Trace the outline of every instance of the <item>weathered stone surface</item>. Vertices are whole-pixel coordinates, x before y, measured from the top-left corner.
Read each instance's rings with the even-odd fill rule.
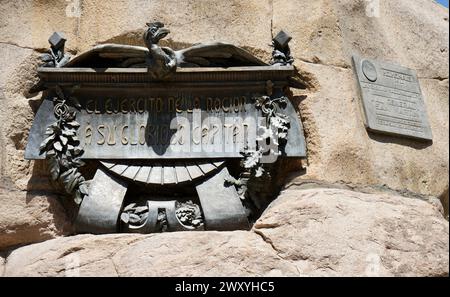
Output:
[[[23,152],[35,109],[41,95],[31,97],[26,90],[36,80],[34,76],[39,54],[48,48],[47,38],[55,31],[63,31],[68,39],[66,44],[69,51],[75,53],[90,49],[94,44],[108,42],[135,44],[142,44],[141,36],[146,22],[157,19],[163,21],[172,32],[165,44],[178,48],[197,42],[219,40],[242,46],[267,61],[270,55],[270,38],[282,28],[292,35],[291,49],[301,76],[310,89],[294,93],[305,129],[308,146],[308,165],[302,179],[316,179],[347,184],[372,185],[438,196],[448,203],[449,137],[448,30],[448,10],[430,0],[372,1],[380,4],[379,17],[369,17],[366,13],[368,0],[313,1],[300,0],[204,1],[121,1],[86,1],[66,0],[43,1],[21,0],[17,1],[4,1],[0,15],[0,103],[0,184],[10,183],[19,190],[50,190],[45,163],[24,161]],[[433,135],[433,143],[428,145],[386,136],[375,137],[365,131],[359,105],[359,96],[351,64],[353,54],[396,63],[417,70]],[[52,230],[57,227],[47,206],[25,202],[25,193],[1,196],[8,203],[15,202],[14,207],[0,206],[0,223],[20,235],[8,240],[12,245],[28,243],[47,238],[35,234],[48,234],[45,224]],[[2,215],[15,208],[17,214],[32,212],[30,207],[38,207],[41,220],[19,219],[14,215]],[[19,203],[5,197],[20,195]],[[28,227],[38,226],[40,221],[46,222],[40,227]],[[440,238],[448,238],[444,231]],[[269,270],[257,272],[263,274]]]
[[[360,110],[360,100],[353,70],[299,62],[297,66],[309,73],[314,73],[320,87],[314,92],[304,92],[307,97],[299,104],[306,135],[308,151],[308,166],[305,174],[297,178],[302,179],[313,179],[367,185],[380,185],[399,190],[405,189],[422,194],[438,196],[448,187],[448,133],[449,129],[448,122],[449,112],[448,107],[448,80],[420,79],[420,83],[434,140],[431,144],[390,136],[378,135],[366,131],[362,112]]]
[[[448,28],[448,10],[434,1],[422,0],[412,2],[408,1],[379,1],[379,17],[367,17],[366,10],[368,1],[356,1],[346,0],[337,2],[340,18],[341,28],[345,42],[346,54],[357,53],[363,56],[369,56],[398,63],[406,67],[416,69],[420,78],[426,77],[431,78],[435,77],[448,78],[449,66],[448,45],[449,39]]]
[[[12,3],[5,3],[2,10],[0,27],[4,33],[2,38],[5,42],[17,44],[23,47],[40,48],[48,48],[48,37],[56,30],[63,32],[68,41],[66,44],[69,51],[83,51],[88,49],[99,42],[110,40],[117,41],[117,36],[126,39],[130,37],[140,42],[145,23],[154,20],[162,21],[172,31],[170,38],[179,43],[194,43],[204,41],[213,41],[218,39],[256,48],[264,48],[270,40],[270,31],[271,13],[269,0],[260,0],[240,1],[236,0],[204,1],[191,0],[187,1],[172,0],[164,1],[116,0],[112,2],[85,1],[71,0],[37,1],[23,0]],[[21,23],[21,30],[17,30],[15,24]]]
[[[322,189],[296,190],[294,186],[283,192],[279,198],[273,202],[255,225],[254,230],[262,235],[277,250],[280,257],[295,263],[305,275],[381,275],[385,276],[448,275],[449,225],[437,208],[422,200],[384,194],[365,194],[341,189]]]
[[[308,62],[350,68],[351,64],[350,58],[353,54],[396,62],[406,67],[416,69],[419,77],[436,77],[447,78],[449,69],[448,43],[449,39],[448,30],[448,10],[434,1],[426,0],[420,0],[412,2],[407,0],[393,1],[341,0],[337,1],[319,0],[314,1],[298,0],[273,0],[273,32],[284,29],[290,32],[293,37],[291,49],[295,58]],[[380,5],[372,8],[371,3]]]
[[[285,191],[266,211],[251,231],[217,232],[182,232],[147,235],[122,234],[108,235],[82,235],[56,239],[20,248],[12,252],[7,259],[4,276],[58,276],[71,275],[92,276],[304,276],[441,276],[448,275],[449,256],[448,223],[434,206],[423,200],[383,194],[366,194],[340,189],[316,189],[300,190],[293,186]]]
[[[44,173],[40,165],[33,167],[33,162],[24,160],[23,155],[26,145],[28,136],[28,132],[33,119],[32,107],[38,98],[26,99],[28,89],[36,79],[33,72],[37,64],[37,54],[31,49],[24,49],[16,46],[5,44],[0,44],[0,62],[2,66],[2,70],[0,74],[0,98],[2,106],[0,110],[0,143],[1,147],[0,154],[0,181],[7,179],[13,183],[19,190],[33,189],[39,189],[47,188],[44,183],[31,185],[30,180],[33,170],[35,174],[39,172]]]
[[[182,232],[148,235],[117,234],[113,235],[83,235],[47,241],[39,245],[28,246],[14,251],[9,257],[7,266],[5,270],[5,276],[22,275],[64,276],[67,263],[79,261],[79,275],[84,276],[163,276],[177,276],[254,275],[265,275],[279,271],[293,275],[297,272],[294,266],[279,258],[267,244],[256,234],[245,231],[234,232]],[[36,259],[46,259],[40,262]],[[26,254],[26,259],[22,256]]]
[[[22,191],[6,190],[0,187],[0,251],[18,245],[28,244],[43,241],[63,235],[68,235],[71,231],[71,225],[67,218],[64,210],[58,200],[59,198],[54,195],[45,195]]]
[[[296,92],[298,100],[303,99],[299,107],[307,138],[309,159],[305,178],[314,178],[335,182],[384,185],[396,189],[406,189],[420,193],[438,196],[448,187],[448,117],[448,60],[448,10],[433,1],[377,1],[351,0],[329,1],[275,0],[273,4],[273,34],[283,28],[293,35],[291,50],[301,74],[314,87],[305,92]],[[433,143],[428,147],[414,141],[404,141],[395,137],[373,136],[365,131],[359,105],[360,98],[351,66],[351,58],[354,54],[399,64],[417,71],[433,135]],[[367,14],[367,5],[371,2],[380,4],[378,17]]]

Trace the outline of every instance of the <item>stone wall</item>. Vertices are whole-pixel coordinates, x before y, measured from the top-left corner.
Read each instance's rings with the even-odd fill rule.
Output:
[[[214,0],[193,1],[168,0],[162,1],[118,0],[101,1],[85,0],[21,0],[17,1],[1,1],[0,24],[0,101],[2,105],[0,113],[0,251],[16,246],[36,242],[71,233],[70,222],[59,204],[60,199],[49,181],[45,161],[25,161],[23,156],[32,119],[41,99],[41,94],[29,94],[27,90],[36,81],[35,72],[40,56],[48,47],[47,39],[53,31],[63,31],[68,39],[66,44],[69,52],[75,55],[103,42],[141,44],[141,35],[146,22],[159,19],[172,31],[165,44],[178,49],[195,43],[215,40],[229,42],[245,48],[268,62],[271,52],[270,43],[272,36],[283,28],[293,35],[291,47],[299,77],[308,88],[304,90],[295,90],[291,99],[297,108],[305,129],[309,157],[303,170],[300,161],[291,165],[290,184],[298,184],[311,179],[358,189],[368,187],[380,192],[388,191],[395,201],[402,199],[398,194],[410,197],[439,197],[448,208],[449,132],[449,56],[448,49],[449,35],[448,10],[430,0],[393,0],[379,1],[380,7],[371,13],[365,0],[310,1],[302,0]],[[364,127],[356,81],[351,64],[352,54],[398,63],[417,71],[433,134],[433,143],[423,143],[402,138],[369,134]],[[426,214],[430,204],[425,201],[411,207],[409,198],[403,198],[402,212],[412,211],[422,221],[428,216],[439,220],[442,216],[437,212]],[[291,199],[286,214],[291,219],[304,211],[304,195],[290,190]],[[248,270],[260,274],[276,271],[297,273],[292,264],[270,264]],[[251,246],[259,239],[254,233],[236,232],[215,235],[219,241],[228,238],[233,243],[245,236]],[[436,262],[448,263],[448,258],[439,258],[443,250],[448,252],[448,222],[446,242],[441,242],[442,249],[430,250],[440,260],[433,263],[432,275],[446,273]],[[7,263],[15,263],[29,247],[14,251]],[[392,219],[392,226],[405,222],[392,211],[382,215]],[[163,234],[156,237],[182,243],[182,234],[169,235]],[[332,269],[311,268],[310,274],[333,275]],[[264,249],[275,262],[288,263],[264,245]],[[368,234],[383,232],[380,225],[367,226]],[[335,222],[341,229],[352,224],[346,217]],[[394,270],[386,263],[386,275],[408,274]],[[363,207],[348,211],[362,212],[375,206],[365,202]],[[400,244],[408,244],[401,234],[393,233]],[[412,267],[421,261],[418,257],[413,259],[404,267]],[[77,242],[75,238],[61,239],[61,245]],[[19,270],[11,271],[7,264],[6,275],[22,274]],[[357,274],[349,268],[338,268],[338,272]],[[323,244],[335,235],[314,239]],[[153,235],[141,239],[152,246]],[[411,274],[426,275],[425,270],[412,270]],[[303,262],[302,256],[294,256],[289,261]],[[321,215],[312,213],[310,221],[319,220]],[[347,247],[331,245],[338,253]],[[28,274],[28,263],[23,263],[23,274]],[[320,211],[333,213],[337,210],[326,207]],[[99,239],[84,236],[84,240],[95,242]],[[395,248],[388,258],[395,262]],[[353,204],[340,197],[338,203]],[[299,236],[297,244],[308,246]],[[193,235],[201,242],[203,235]],[[323,250],[313,257],[319,259]],[[407,225],[413,231],[418,226]],[[281,234],[289,231],[277,228]],[[339,232],[332,228],[326,232]],[[217,275],[222,271],[211,270]],[[434,236],[445,236],[445,232]],[[44,250],[47,243],[40,246]]]
[[[1,61],[3,70],[0,77],[4,107],[1,112],[2,126],[0,140],[5,148],[2,154],[2,175],[11,180],[20,190],[25,190],[32,172],[32,163],[22,159],[29,127],[39,95],[30,98],[27,89],[35,80],[34,75],[38,54],[48,48],[47,37],[55,30],[63,31],[68,38],[67,47],[71,53],[80,53],[97,44],[108,42],[141,44],[141,35],[145,22],[154,19],[162,20],[172,32],[166,42],[177,48],[202,41],[221,40],[242,46],[266,61],[270,58],[270,37],[280,29],[285,29],[293,35],[292,50],[300,76],[311,88],[294,94],[308,137],[309,160],[306,175],[312,178],[334,182],[383,185],[399,190],[406,189],[419,193],[440,196],[448,185],[448,118],[448,10],[429,0],[411,1],[380,1],[380,17],[367,17],[365,1],[215,1],[114,1],[114,6],[104,1],[63,1],[5,1],[1,19]],[[417,70],[434,136],[431,145],[399,138],[368,134],[362,123],[362,116],[359,110],[359,97],[351,63],[352,54],[392,61]],[[70,2],[81,4],[75,11],[70,10]],[[75,16],[78,8],[81,16]]]
[[[256,223],[251,231],[217,232],[180,232],[145,235],[126,234],[94,235],[80,235],[50,240],[18,249],[9,254],[4,269],[4,276],[63,276],[67,275],[94,276],[308,276],[448,276],[449,251],[448,246],[448,223],[434,206],[423,200],[384,194],[365,194],[342,189],[324,188],[303,189],[296,185],[282,192]]]

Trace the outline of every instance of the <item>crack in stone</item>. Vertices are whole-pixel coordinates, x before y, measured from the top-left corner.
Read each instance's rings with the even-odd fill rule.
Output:
[[[57,259],[60,259],[69,255],[73,253],[79,252],[80,251],[85,249],[82,247],[72,247],[74,248],[70,248],[62,253]]]
[[[274,15],[274,0],[270,0],[270,8],[271,16],[270,27],[271,39],[275,38],[274,37],[273,31]]]
[[[117,248],[117,249],[98,259],[94,259],[76,267],[71,268],[74,269],[79,269],[81,268],[101,261],[108,260],[111,262],[114,269],[118,277],[119,275],[117,265],[114,261],[113,259],[116,255],[118,253],[123,249],[121,248]],[[69,254],[78,252],[82,250],[86,250],[86,248],[80,247],[74,247],[68,250],[71,252],[67,252],[67,251],[57,258],[58,259],[59,259],[63,258]],[[127,247],[128,246],[140,240],[142,240],[142,238],[136,238],[130,240],[126,242]],[[68,267],[64,267],[64,268],[54,271],[58,274],[66,271]],[[43,259],[37,259],[39,260],[33,262],[31,265],[32,265],[40,261],[43,261]],[[4,270],[2,275],[0,275],[1,276],[3,276],[6,270]],[[5,260],[4,264],[7,264],[6,263],[7,258],[5,258]],[[38,273],[41,275],[40,271]],[[5,265],[3,266],[6,267]]]
[[[118,271],[116,263],[115,263],[113,258],[114,256],[110,258],[110,260],[113,266],[117,276],[118,277],[120,276]]]
[[[75,269],[79,269],[86,266],[100,262],[106,260],[110,260],[117,274],[117,276],[119,276],[116,264],[115,263],[113,260],[113,258],[121,249],[119,248],[101,258],[93,260],[94,261],[89,261],[83,264],[73,268]],[[60,273],[67,270],[66,266],[62,269],[55,272]]]
[[[280,256],[281,251],[280,250],[276,248],[271,239],[266,236],[262,231],[255,229],[251,230],[262,238],[264,242],[268,243],[271,247],[276,253],[278,257],[284,260],[288,260]]]
[[[264,242],[270,245],[270,246],[275,252],[275,254],[280,260],[285,261],[290,265],[294,267],[297,272],[299,276],[303,275],[302,271],[300,269],[293,260],[296,260],[294,259],[288,259],[280,255],[282,252],[280,249],[276,248],[272,240],[264,234],[261,230],[253,229],[252,230],[253,232],[261,237]],[[310,257],[301,255],[298,258],[304,261],[308,261]]]
[[[254,227],[258,229],[269,229],[276,228],[281,226],[281,224],[277,223],[255,223]]]
[[[15,43],[8,42],[2,41],[0,41],[0,44],[12,46],[17,47],[24,49],[27,49],[32,50],[38,52],[46,52],[47,50],[48,49],[42,48],[36,48],[24,46],[19,45]]]
[[[287,190],[293,187],[300,187],[300,189],[315,189],[319,188],[332,189],[348,190],[361,193],[368,194],[385,194],[396,195],[407,198],[417,199],[429,202],[431,197],[435,196],[417,193],[406,189],[395,189],[391,188],[386,185],[372,184],[374,185],[366,185],[347,183],[342,181],[334,183],[318,180],[303,180],[301,181],[296,181],[289,183],[285,186],[283,190]]]
[[[87,262],[81,265],[75,266],[77,267],[73,267],[70,269],[79,269],[86,266],[97,263],[98,262],[105,260],[109,260],[111,259],[111,255],[115,254],[113,253],[108,255],[107,255],[98,259],[96,259],[92,261]],[[54,271],[58,274],[64,272],[68,270],[67,267],[65,267],[61,269]],[[40,273],[39,271],[38,273]]]
[[[346,70],[352,69],[350,65],[344,65],[346,64],[341,65],[337,64],[330,64],[324,63],[321,61],[313,61],[303,58],[295,58],[304,63],[318,65],[324,66],[333,67]]]
[[[418,77],[418,79],[429,80],[433,80],[444,81],[450,79],[447,77],[435,76],[437,77]]]

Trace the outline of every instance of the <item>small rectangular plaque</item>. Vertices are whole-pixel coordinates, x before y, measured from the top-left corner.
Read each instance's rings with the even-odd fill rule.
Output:
[[[355,69],[357,76],[362,98],[362,104],[365,116],[365,124],[368,130],[376,132],[426,140],[432,140],[432,133],[428,120],[425,106],[419,83],[415,71],[407,68],[392,64],[353,56],[354,69]]]

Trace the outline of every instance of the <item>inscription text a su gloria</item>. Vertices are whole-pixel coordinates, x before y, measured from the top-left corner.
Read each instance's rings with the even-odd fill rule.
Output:
[[[256,123],[235,122],[233,123],[224,123],[223,125],[216,123],[209,125],[199,125],[189,132],[186,126],[172,123],[168,125],[163,124],[153,125],[135,123],[132,128],[127,125],[116,126],[100,125],[95,129],[88,122],[85,131],[85,144],[90,145],[94,139],[97,145],[107,144],[112,145],[116,144],[116,132],[119,140],[123,145],[163,144],[173,143],[174,138],[176,143],[184,144],[185,139],[191,139],[188,143],[197,144],[206,142],[212,144],[217,137],[226,143],[245,143],[248,138],[248,126],[256,130]],[[121,99],[102,98],[87,100],[84,108],[88,114],[126,114],[130,113],[140,114],[147,113],[151,114],[166,113],[190,113],[201,110],[220,113],[246,113],[245,105],[248,97],[240,96],[241,97],[203,98],[196,97],[191,99],[169,97],[164,99],[159,97],[155,98]],[[175,135],[169,131],[173,129],[176,131]],[[198,132],[199,136],[195,137]]]

